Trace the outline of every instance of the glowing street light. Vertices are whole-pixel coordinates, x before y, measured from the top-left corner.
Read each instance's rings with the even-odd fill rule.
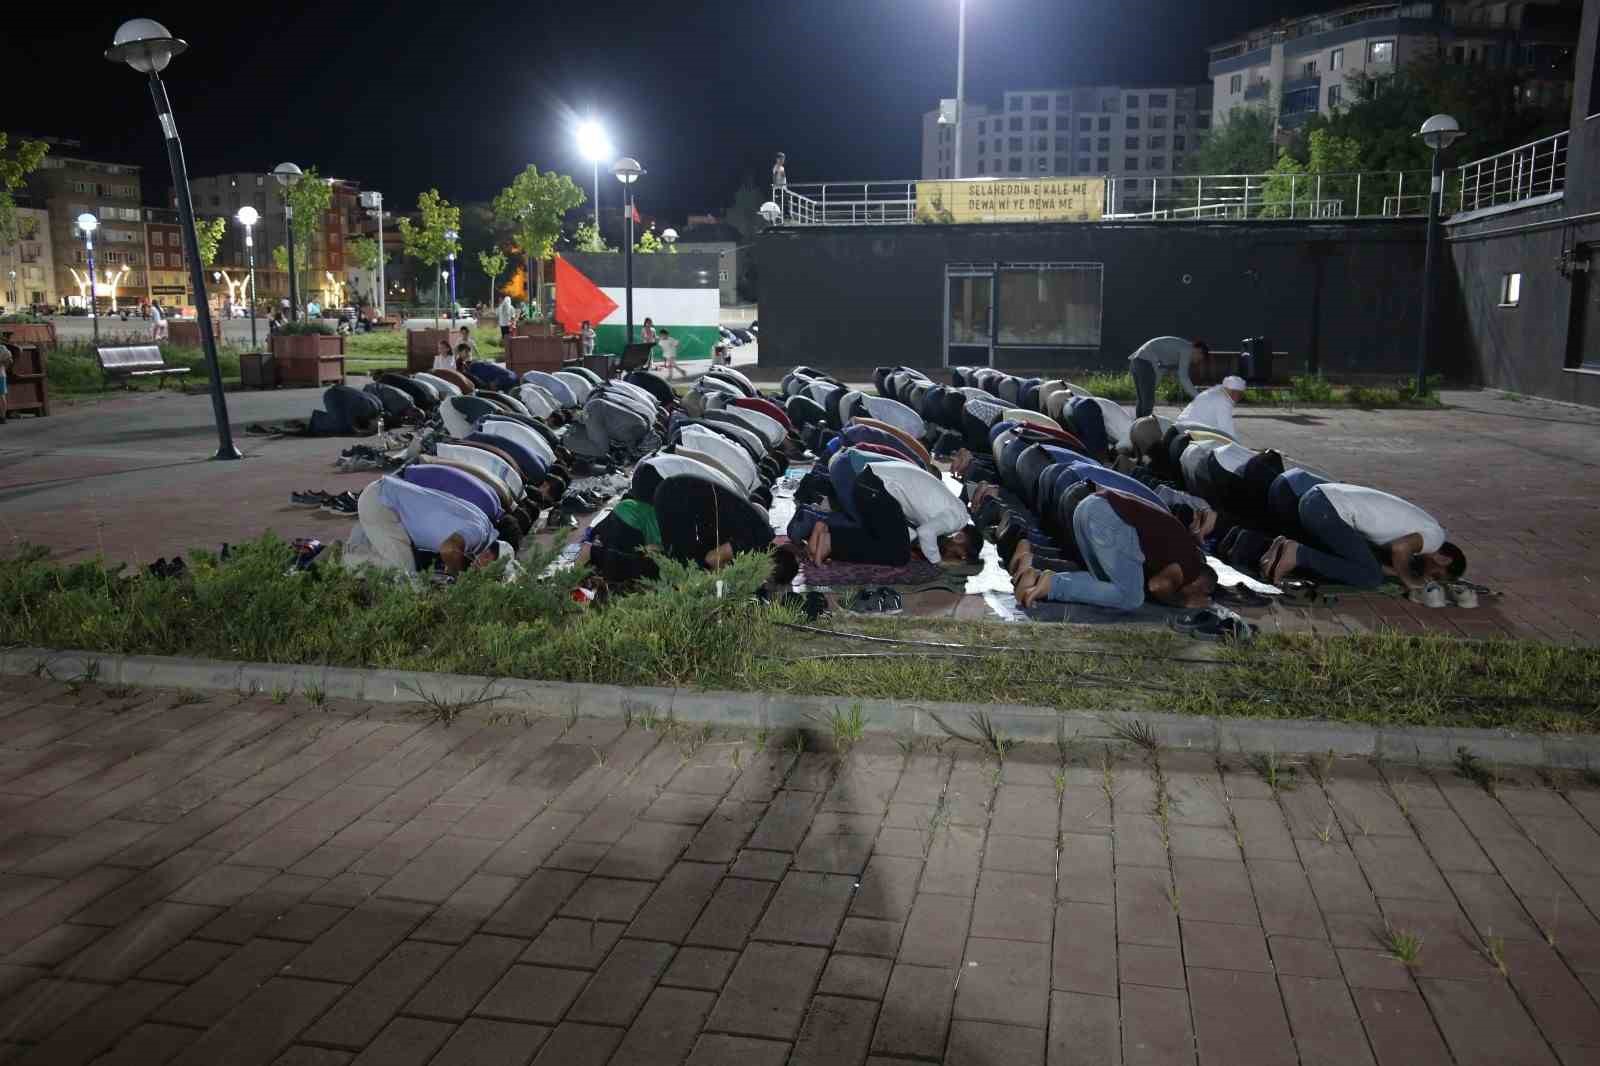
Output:
[[[778,225],[782,219],[782,211],[774,201],[767,201],[761,205],[758,211],[762,218],[770,225]]]
[[[245,227],[245,244],[249,273],[250,298],[248,302],[251,325],[251,341],[252,351],[257,347],[255,262],[254,256],[253,227],[259,220],[259,214],[253,206],[247,204],[241,207],[236,216],[237,221]]]
[[[454,323],[456,316],[456,299],[457,295],[456,276],[456,256],[455,245],[459,237],[458,231],[451,229],[446,229],[444,235],[451,248],[447,255],[449,266],[449,282],[451,302],[451,319]]]
[[[663,230],[661,234],[661,240],[669,246],[675,244],[679,237],[678,232],[674,229],[669,227]]]
[[[600,197],[598,175],[598,167],[600,162],[612,156],[613,149],[602,127],[595,121],[589,120],[582,123],[577,130],[578,149],[585,159],[591,162],[593,170],[594,194],[594,221],[597,237],[599,233],[600,219],[599,215]]]
[[[622,157],[613,164],[612,172],[623,185],[625,192],[625,205],[624,212],[626,223],[625,256],[625,308],[627,345],[634,343],[633,320],[633,262],[634,224],[633,187],[645,172],[641,164],[633,157]]]
[[[99,342],[96,283],[93,235],[99,224],[97,218],[92,213],[84,212],[77,217],[76,222],[84,240],[88,265],[89,291],[89,306],[93,327],[95,344]]]
[[[293,207],[288,198],[288,190],[299,182],[303,175],[302,169],[291,161],[279,164],[272,172],[273,176],[284,190],[284,202],[286,222],[286,248],[288,264],[288,283],[290,306],[290,321],[297,320],[299,311],[299,299],[296,280],[293,223],[294,216]]]

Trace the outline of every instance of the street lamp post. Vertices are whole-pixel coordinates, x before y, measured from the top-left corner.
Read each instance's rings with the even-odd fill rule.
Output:
[[[634,228],[633,186],[645,172],[640,163],[631,157],[622,157],[613,164],[612,172],[624,186],[625,194],[624,212],[626,225],[625,240],[625,306],[626,344],[634,343],[633,322],[633,262]]]
[[[272,173],[284,191],[284,201],[286,224],[286,250],[288,262],[288,283],[291,321],[297,320],[299,312],[299,299],[295,268],[294,223],[293,207],[288,198],[288,190],[300,181],[303,173],[300,167],[290,162],[278,164]]]
[[[588,120],[578,127],[577,135],[580,152],[592,164],[594,191],[594,223],[598,239],[600,229],[600,189],[598,177],[598,163],[611,156],[612,149],[602,127],[596,121]]]
[[[257,346],[255,262],[253,236],[253,228],[259,219],[259,214],[252,205],[243,205],[235,216],[245,229],[245,246],[248,260],[250,294],[248,302],[251,326],[251,345],[253,351]]]
[[[454,246],[459,237],[458,231],[448,228],[443,234],[452,247],[447,255],[449,274],[449,288],[451,300],[451,313],[450,318],[453,324],[456,319],[457,288],[456,277],[456,253]]]
[[[1433,152],[1428,208],[1428,214],[1416,386],[1416,395],[1419,400],[1426,394],[1426,383],[1437,298],[1439,262],[1441,255],[1439,218],[1443,193],[1443,152],[1464,133],[1455,118],[1444,114],[1437,114],[1427,119],[1418,134]]]
[[[385,264],[383,222],[383,197],[381,192],[373,191],[365,191],[360,194],[360,203],[377,221],[377,239],[379,251],[375,290],[376,310],[378,316],[381,320],[385,315],[386,290],[385,279]]]
[[[113,62],[125,62],[136,71],[147,74],[156,112],[165,140],[179,212],[185,252],[197,296],[196,317],[210,378],[212,402],[220,445],[213,458],[230,460],[243,458],[232,440],[221,375],[208,305],[204,297],[204,279],[190,189],[182,145],[165,87],[159,76],[173,57],[188,49],[186,42],[174,38],[161,23],[146,19],[135,19],[124,23],[117,31],[113,45],[104,55]]]
[[[93,234],[98,226],[98,220],[93,214],[86,212],[79,215],[76,220],[85,244],[88,267],[89,289],[89,309],[93,327],[94,342],[99,345],[97,304],[97,289],[98,283],[95,266]]]
[[[959,0],[958,47],[958,60],[954,123],[954,155],[953,176],[958,179],[962,177],[962,133],[964,85],[966,0]]]
[[[20,313],[22,304],[17,279],[18,275],[16,269],[10,269],[8,272],[11,290],[10,297],[15,305],[14,310]]]

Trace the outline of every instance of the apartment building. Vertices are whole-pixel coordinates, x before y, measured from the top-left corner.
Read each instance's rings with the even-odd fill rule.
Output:
[[[55,305],[57,300],[49,218],[45,209],[19,206],[17,210],[18,240],[0,246],[0,291],[5,295],[0,303],[10,309],[21,309],[36,305]]]
[[[93,160],[79,156],[82,146],[78,141],[46,138],[51,151],[27,180],[27,198],[32,205],[41,206],[48,216],[47,232],[57,298],[64,296],[71,306],[85,307],[90,299],[91,283],[86,246],[76,221],[84,212],[94,214],[100,223],[94,237],[96,274],[93,293],[106,308],[123,299],[137,300],[146,295],[147,282],[142,211],[141,167],[134,165]]]
[[[274,300],[288,297],[288,275],[274,264],[273,249],[287,245],[287,220],[280,184],[268,173],[232,173],[190,179],[191,198],[197,218],[225,217],[230,221],[212,268],[233,273],[248,269],[243,227],[235,219],[240,208],[249,203],[261,217],[255,228],[256,282],[259,297]],[[295,246],[301,279],[310,289],[300,294],[302,301],[315,298],[326,306],[338,306],[348,294],[347,241],[360,234],[365,216],[359,205],[359,184],[339,179],[329,179],[333,199],[313,235],[310,249]]]
[[[145,226],[147,270],[147,299],[153,303],[159,302],[165,307],[187,304],[189,290],[189,281],[177,209],[143,208]]]
[[[1330,115],[1352,98],[1347,79],[1359,74],[1381,78],[1420,58],[1440,54],[1450,63],[1490,67],[1515,67],[1525,75],[1523,90],[1529,101],[1552,106],[1570,101],[1581,0],[1441,0],[1437,2],[1363,4],[1265,26],[1209,48],[1209,68],[1218,123],[1237,107],[1260,106],[1275,111],[1279,130],[1295,130],[1316,114]]]
[[[1110,85],[1007,91],[999,107],[967,104],[964,112],[962,177],[1160,177],[1183,172],[1187,156],[1210,131],[1212,118],[1212,86],[1162,83],[1151,85]],[[937,110],[923,116],[923,179],[954,178],[954,131]]]

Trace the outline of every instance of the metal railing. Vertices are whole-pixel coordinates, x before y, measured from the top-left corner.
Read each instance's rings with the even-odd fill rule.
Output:
[[[1459,167],[1459,211],[1466,212],[1510,204],[1563,191],[1565,187],[1569,131],[1563,131],[1549,137],[1491,156],[1469,162]]]
[[[1109,220],[1210,220],[1400,218],[1426,215],[1429,172],[1419,170],[1326,174],[1287,174],[1275,173],[1138,177],[1106,174],[1102,217]],[[857,181],[794,185],[772,190],[785,224],[808,226],[881,225],[939,221],[917,216],[916,181],[878,182]]]

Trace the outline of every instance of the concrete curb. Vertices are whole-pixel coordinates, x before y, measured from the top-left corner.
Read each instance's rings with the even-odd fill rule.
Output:
[[[681,721],[776,732],[819,728],[834,709],[859,704],[869,731],[916,736],[945,736],[940,720],[959,731],[973,733],[970,716],[976,709],[987,713],[996,731],[1023,742],[1116,740],[1118,728],[1142,722],[1164,748],[1225,753],[1331,753],[1427,764],[1448,763],[1461,747],[1494,765],[1583,769],[1600,765],[1600,735],[1527,735],[1503,730],[1381,727],[1328,721],[1204,717],[1153,712],[1094,712],[1025,705],[984,705],[817,697],[783,693],[728,692],[534,681],[375,669],[247,663],[197,659],[21,648],[0,651],[0,675],[31,675],[43,667],[58,679],[93,677],[99,683],[229,692],[321,689],[327,698],[424,705],[433,700],[461,704],[469,717],[671,717]]]

